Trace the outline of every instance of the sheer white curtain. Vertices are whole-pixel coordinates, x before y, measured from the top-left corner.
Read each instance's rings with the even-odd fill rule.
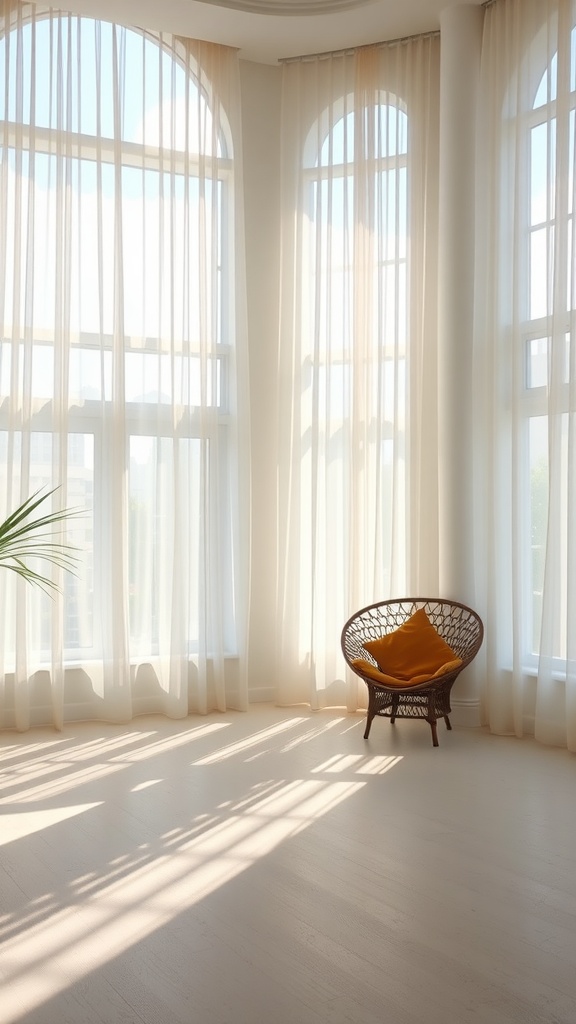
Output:
[[[54,601],[3,574],[0,579],[0,671],[3,723],[23,729],[31,723],[81,717],[125,720],[140,712],[159,711],[172,716],[246,704],[245,649],[248,470],[242,226],[238,195],[238,74],[236,54],[225,48],[131,29],[5,0],[0,28],[0,517],[37,488],[58,486],[58,503],[87,510],[68,537],[81,548],[78,578],[61,578],[62,597]]]
[[[312,706],[345,705],[354,710],[365,694],[346,673],[340,650],[340,634],[346,619],[361,606],[394,594],[438,591],[437,515],[436,270],[437,244],[439,38],[423,38],[406,43],[293,62],[284,66],[282,126],[282,212],[279,404],[279,487],[278,698],[281,703],[310,702]]]
[[[483,54],[479,182],[477,359],[479,452],[484,447],[484,459],[479,462],[478,499],[484,510],[485,536],[478,542],[478,572],[485,579],[487,618],[485,717],[495,732],[520,734],[533,731],[539,740],[576,750],[576,271],[574,230],[576,69],[576,8],[572,0],[500,0],[486,9]]]

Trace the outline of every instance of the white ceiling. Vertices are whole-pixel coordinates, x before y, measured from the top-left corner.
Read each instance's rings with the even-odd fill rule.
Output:
[[[238,48],[241,59],[272,64],[282,58],[335,50],[438,30],[440,11],[454,4],[449,0],[70,0],[61,6],[79,13],[92,14],[140,27],[168,31],[196,38],[218,42]],[[458,4],[479,5],[483,0],[458,0]]]

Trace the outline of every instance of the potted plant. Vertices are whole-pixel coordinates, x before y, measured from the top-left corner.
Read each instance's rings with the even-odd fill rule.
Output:
[[[53,580],[31,568],[26,561],[31,558],[40,559],[56,567],[73,573],[78,560],[75,554],[76,548],[58,538],[58,530],[70,519],[77,516],[80,510],[72,508],[47,512],[39,512],[40,507],[53,495],[58,488],[54,488],[43,494],[41,490],[37,491],[18,506],[0,525],[0,568],[9,568],[30,583],[36,585],[46,592],[59,590],[58,586]]]

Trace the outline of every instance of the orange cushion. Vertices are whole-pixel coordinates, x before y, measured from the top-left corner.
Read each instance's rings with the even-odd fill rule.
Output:
[[[461,661],[432,625],[424,609],[418,610],[396,630],[373,641],[367,641],[362,645],[375,659],[381,672],[387,676],[400,681],[414,681],[417,677],[422,677],[421,681],[434,676],[448,664]]]
[[[419,675],[414,677],[409,680],[403,680],[392,677],[382,672],[378,669],[370,662],[364,659],[353,659],[351,663],[360,672],[382,686],[405,688],[418,685],[420,683],[436,679],[452,671],[460,666],[463,661],[459,657],[446,663],[442,666],[431,676],[427,674]]]

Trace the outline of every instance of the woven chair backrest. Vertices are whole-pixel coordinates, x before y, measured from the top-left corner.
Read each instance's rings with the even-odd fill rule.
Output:
[[[463,667],[475,657],[482,643],[483,635],[483,624],[478,614],[468,606],[459,602],[433,598],[404,598],[380,602],[357,611],[346,623],[342,632],[342,650],[348,663],[357,658],[367,658],[367,653],[363,645],[366,640],[374,640],[397,629],[419,608],[424,608],[433,626],[463,662]]]

